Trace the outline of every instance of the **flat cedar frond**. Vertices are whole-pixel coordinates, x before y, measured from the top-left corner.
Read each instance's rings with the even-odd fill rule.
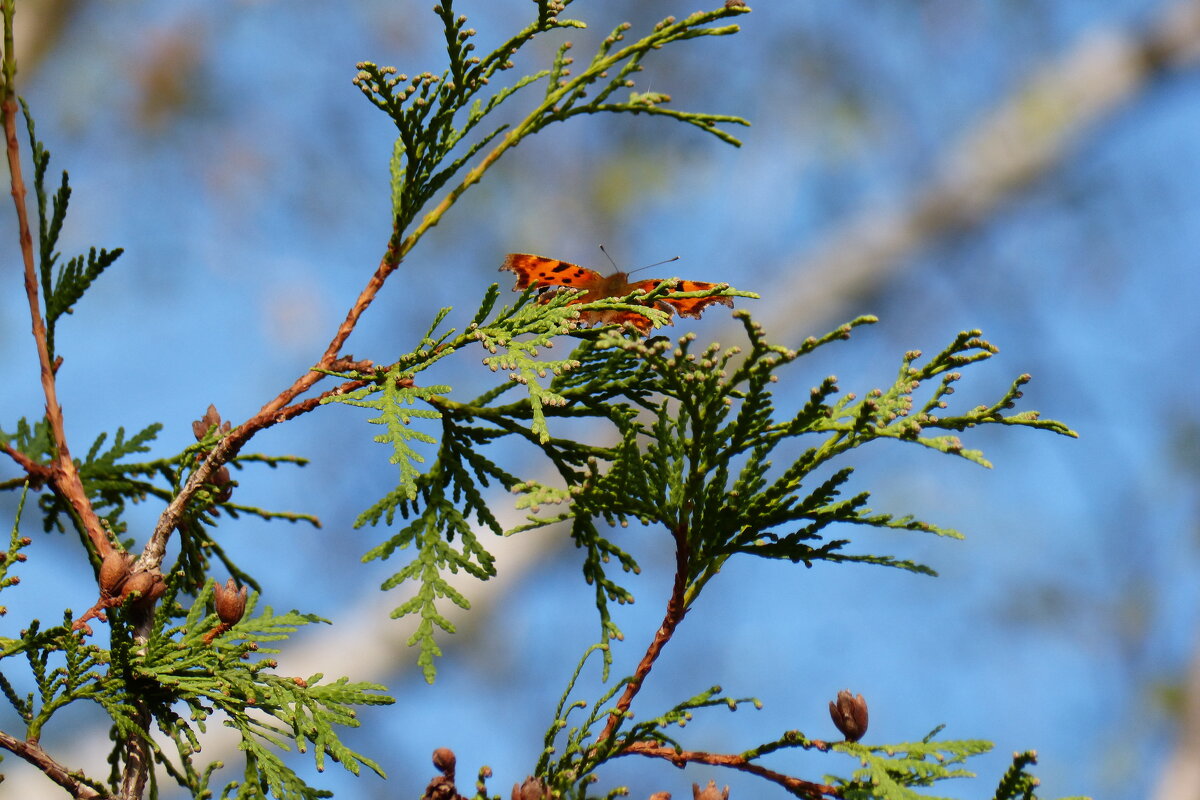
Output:
[[[389,461],[399,467],[399,490],[409,501],[416,496],[419,465],[425,460],[412,445],[413,441],[436,445],[437,440],[428,434],[411,427],[412,419],[439,419],[441,415],[436,409],[425,407],[428,401],[451,390],[449,386],[431,386],[421,387],[414,384],[409,370],[394,367],[378,377],[375,383],[349,393],[331,396],[324,401],[372,409],[380,412],[379,416],[368,420],[371,424],[383,425],[386,431],[374,437],[374,441],[392,446],[392,454]]]
[[[46,342],[51,360],[55,355],[55,339],[56,323],[62,315],[69,314],[96,278],[122,254],[123,249],[110,250],[90,248],[87,256],[76,256],[54,274],[54,267],[60,255],[56,249],[69,203],[71,192],[66,171],[62,173],[60,186],[53,196],[48,210],[45,180],[51,154],[36,137],[34,121],[23,99],[21,105],[24,113],[34,166],[34,184],[39,219],[39,239],[38,244],[40,281],[45,307]]]
[[[957,740],[953,741],[927,741],[888,745],[866,746],[851,742],[844,742],[832,745],[832,749],[858,759],[862,765],[848,780],[827,776],[825,780],[839,787],[845,800],[938,800],[930,795],[916,791],[914,787],[926,787],[951,778],[974,777],[974,773],[960,766],[970,757],[988,752],[992,749],[992,743],[980,740]]]
[[[386,514],[389,524],[396,506],[407,519],[410,508],[415,518],[396,533],[364,555],[363,560],[388,559],[396,550],[416,546],[413,560],[384,582],[381,588],[387,590],[409,581],[417,583],[416,594],[391,612],[394,619],[417,613],[422,620],[407,644],[419,646],[418,662],[429,682],[436,676],[434,661],[441,651],[435,640],[436,628],[452,634],[454,625],[437,610],[437,601],[443,598],[466,610],[470,603],[446,578],[446,572],[456,573],[461,569],[483,581],[495,575],[494,559],[476,536],[467,516],[473,511],[478,519],[497,533],[501,532],[499,524],[493,517],[475,483],[476,476],[490,474],[506,483],[515,480],[478,455],[471,462],[478,472],[474,474],[463,468],[462,441],[452,434],[444,437],[437,461],[430,471],[419,476],[415,496],[402,495],[398,489],[390,495],[392,502],[385,506],[377,503],[370,515],[362,515],[356,525],[375,524]],[[452,544],[456,536],[462,544],[457,548]]]
[[[256,753],[273,780],[283,787],[293,781],[278,770],[286,770],[271,748],[289,749],[288,739],[303,752],[311,743],[319,769],[328,755],[356,775],[362,765],[380,773],[379,765],[340,744],[334,728],[358,726],[353,706],[389,704],[394,700],[381,693],[385,687],[369,683],[351,683],[345,677],[326,684],[320,674],[304,678],[275,675],[273,661],[261,657],[279,651],[261,643],[288,639],[300,626],[325,621],[314,615],[291,612],[276,615],[269,607],[255,614],[256,596],[250,596],[244,618],[209,643],[206,635],[217,623],[216,615],[205,611],[212,599],[213,581],[209,581],[186,615],[183,626],[165,626],[169,614],[158,620],[159,627],[142,652],[127,650],[114,656],[114,665],[128,667],[160,689],[162,702],[183,702],[190,710],[190,722],[163,709],[156,715],[169,734],[192,739],[205,729],[205,720],[215,711],[224,712],[231,726],[242,732],[242,748]],[[142,697],[156,697],[156,691],[143,684]],[[177,770],[177,777],[190,774],[199,779],[199,773]]]
[[[853,470],[845,466],[809,490],[802,489],[817,468],[876,438],[909,441],[984,462],[979,454],[963,449],[957,439],[928,436],[922,431],[944,427],[962,429],[990,423],[1023,424],[1071,434],[1062,424],[1029,416],[1001,417],[1001,411],[1020,397],[1011,389],[998,403],[951,418],[909,413],[920,379],[979,361],[995,352],[975,331],[962,334],[948,348],[921,368],[911,366],[918,354],[909,354],[896,382],[886,390],[873,390],[861,401],[850,395],[838,399],[836,379],[825,379],[798,414],[779,419],[771,389],[779,371],[804,354],[768,343],[756,326],[746,322],[750,351],[713,346],[693,355],[689,336],[674,346],[662,340],[645,342],[618,337],[598,338],[576,355],[581,366],[556,386],[567,401],[564,411],[582,401],[573,390],[587,387],[592,411],[603,369],[618,373],[622,386],[632,374],[637,395],[625,402],[654,412],[649,426],[612,410],[604,415],[619,422],[623,439],[595,462],[570,500],[575,514],[620,522],[628,515],[672,529],[687,528],[697,576],[712,573],[727,556],[740,552],[812,564],[816,560],[882,564],[932,574],[928,567],[889,555],[844,553],[848,538],[823,541],[825,527],[835,523],[924,532],[959,538],[961,534],[914,518],[871,511],[867,491],[840,499],[841,487],[849,481]],[[789,465],[776,467],[769,458],[784,441],[802,437],[814,440]],[[805,351],[848,336],[853,325],[871,321],[866,317],[806,344]],[[933,405],[944,409],[946,390],[942,386]],[[619,390],[606,401],[614,406],[621,400]],[[590,557],[584,560],[592,574],[598,569]]]

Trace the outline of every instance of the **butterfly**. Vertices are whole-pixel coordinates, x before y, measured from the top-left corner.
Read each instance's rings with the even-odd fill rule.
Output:
[[[499,270],[509,270],[517,275],[514,291],[535,287],[543,289],[542,297],[547,300],[556,291],[555,287],[586,290],[586,293],[571,301],[571,305],[591,302],[604,298],[625,297],[638,290],[650,292],[666,282],[674,284],[673,291],[686,292],[703,291],[720,288],[720,284],[685,280],[671,281],[652,279],[629,282],[627,273],[619,271],[607,276],[571,263],[530,254],[509,253]],[[732,298],[723,295],[698,298],[660,298],[650,301],[635,299],[629,301],[688,317],[699,318],[704,309],[713,304],[733,305]],[[649,318],[636,312],[614,308],[610,309],[583,311],[582,316],[584,323],[614,323],[631,325],[644,335],[653,325]]]

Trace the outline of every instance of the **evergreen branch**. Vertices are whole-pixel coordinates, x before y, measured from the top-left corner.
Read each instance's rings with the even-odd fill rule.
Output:
[[[782,749],[795,749],[814,750],[820,752],[828,752],[831,746],[828,742],[817,739],[810,739],[797,730],[791,730],[786,732],[778,739],[755,747],[742,753],[742,757],[749,761],[755,760]]]
[[[32,544],[31,538],[21,536],[19,527],[28,493],[29,485],[27,481],[20,497],[14,516],[14,520],[9,539],[9,543],[6,551],[0,554],[0,591],[20,582],[19,576],[9,576],[8,573],[13,564],[26,562],[27,556],[20,551]],[[0,615],[6,614],[7,610],[5,606],[0,606]]]
[[[257,432],[311,406],[292,406],[294,400],[320,380],[321,370],[333,368],[342,347],[382,285],[421,238],[509,149],[557,118],[565,119],[556,103],[601,78],[606,68],[636,54],[637,58],[670,42],[700,35],[725,35],[735,32],[736,26],[695,30],[721,18],[734,16],[749,10],[739,6],[693,15],[682,21],[665,23],[644,39],[605,59],[597,59],[583,76],[567,79],[515,126],[483,137],[495,143],[473,168],[463,157],[453,163],[453,170],[434,171],[432,166],[447,156],[467,132],[529,81],[502,92],[487,104],[474,106],[462,128],[456,130],[453,123],[457,110],[466,106],[497,71],[511,67],[510,56],[539,33],[559,27],[582,27],[582,23],[557,17],[567,3],[538,2],[538,18],[491,54],[473,63],[465,40],[472,35],[458,19],[451,20],[448,0],[438,10],[448,36],[449,82],[425,72],[412,81],[374,66],[361,66],[357,85],[396,123],[399,135],[394,155],[393,194],[397,208],[388,245],[377,268],[339,326],[313,371],[308,371],[220,442],[191,476],[160,517],[140,558],[141,567],[156,570],[161,563],[169,536],[179,522],[194,493]],[[411,231],[408,222],[431,201],[437,189],[450,181],[452,171],[465,169],[465,173]],[[544,410],[548,396],[539,396],[536,401]],[[435,121],[427,131],[421,127],[427,119]],[[428,116],[433,105],[438,107],[433,117]],[[559,65],[560,74],[565,73],[565,61]]]
[[[71,259],[59,271],[51,293],[46,295],[46,321],[48,345],[52,357],[54,354],[54,333],[57,320],[64,314],[71,313],[74,305],[83,295],[95,279],[124,252],[121,248],[110,251],[93,247],[89,251],[87,256],[77,256]],[[66,184],[66,177],[64,172],[64,188]]]
[[[77,470],[68,450],[61,407],[58,402],[55,379],[56,365],[49,349],[46,326],[40,310],[38,282],[35,266],[32,239],[26,203],[27,191],[22,175],[19,144],[16,133],[16,118],[18,111],[15,89],[16,60],[12,44],[13,0],[4,0],[4,17],[3,96],[0,100],[12,194],[17,213],[19,242],[24,266],[24,280],[35,342],[39,359],[41,382],[46,401],[46,418],[53,435],[57,458],[52,466],[54,474],[51,484],[57,494],[68,502],[81,521],[93,548],[102,557],[110,551],[111,545],[88,499]]]
[[[567,717],[570,711],[567,704],[585,665],[594,652],[608,649],[608,643],[602,642],[590,646],[586,649],[578,662],[574,671],[569,679],[553,715],[553,720],[544,737],[544,748],[535,769],[535,774],[541,775],[547,773],[550,765],[549,758],[554,750],[554,742],[560,731],[567,725]],[[572,703],[571,709],[582,707],[577,703]]]
[[[916,791],[911,787],[928,787],[939,781],[962,777],[975,777],[973,773],[959,766],[972,756],[988,752],[992,749],[992,743],[980,740],[959,740],[935,742],[929,740],[899,744],[867,746],[847,741],[832,745],[832,749],[857,759],[862,765],[849,780],[834,779],[845,800],[865,800],[869,798],[882,798],[886,800],[929,800],[929,796]]]
[[[1036,753],[1032,751],[1021,753],[1014,753],[1012,765],[1001,779],[993,796],[994,800],[1035,800],[1034,790],[1039,785],[1039,781],[1027,772],[1025,768],[1036,763]]]
[[[691,566],[690,561],[692,555],[689,541],[689,533],[685,526],[672,531],[676,550],[676,565],[674,582],[664,618],[632,676],[626,684],[623,692],[597,741],[606,742],[613,739],[621,722],[657,659],[687,612],[686,594]]]

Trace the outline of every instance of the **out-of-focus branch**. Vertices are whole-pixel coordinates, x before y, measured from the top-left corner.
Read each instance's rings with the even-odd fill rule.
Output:
[[[908,257],[941,236],[982,223],[1005,200],[1058,163],[1069,153],[1071,145],[1091,126],[1134,97],[1158,76],[1193,64],[1200,55],[1200,0],[1168,3],[1149,25],[1137,31],[1106,30],[1090,33],[1060,59],[1045,66],[962,137],[937,166],[929,182],[886,208],[870,208],[832,232],[820,245],[781,271],[791,283],[775,294],[790,298],[788,303],[765,309],[760,318],[769,330],[788,330],[801,321],[806,328],[820,327],[842,316],[848,299],[868,291],[901,266]]]
[[[1184,700],[1180,713],[1174,747],[1160,773],[1153,800],[1175,800],[1200,797],[1200,652],[1193,660],[1184,688]]]
[[[101,793],[80,780],[77,773],[66,768],[49,756],[36,741],[22,740],[0,731],[0,747],[13,753],[37,767],[42,773],[79,800],[89,800],[102,797]]]
[[[15,47],[23,71],[28,73],[37,68],[45,56],[52,51],[62,34],[85,5],[84,0],[41,0],[41,2],[24,4],[15,28]]]

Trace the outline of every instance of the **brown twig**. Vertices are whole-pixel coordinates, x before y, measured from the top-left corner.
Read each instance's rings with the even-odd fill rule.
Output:
[[[275,403],[299,385],[299,381],[241,425],[229,432],[213,449],[187,480],[180,491],[163,512],[139,560],[139,569],[156,570],[161,566],[169,536],[182,519],[184,509],[197,490],[206,483],[214,472],[234,458],[241,449],[257,432],[315,409],[326,398],[339,395],[367,385],[367,380],[360,379],[347,381],[319,395],[291,405]],[[312,379],[301,391],[305,390],[321,377],[321,373],[310,372]]]
[[[351,307],[316,365],[315,369],[331,369],[340,358],[338,354],[361,318],[389,277],[427,231],[438,223],[443,215],[470,186],[479,182],[487,170],[508,150],[517,144],[542,112],[540,107],[529,114],[525,122],[513,129],[430,211],[407,237],[400,238],[402,232],[395,223],[384,256]],[[212,473],[230,460],[259,431],[290,417],[279,417],[295,399],[313,386],[323,377],[323,373],[310,369],[248,420],[225,437],[191,476],[160,517],[140,559],[142,568],[156,569],[160,566],[171,533],[180,522],[187,504]],[[312,404],[296,412],[302,413],[316,406],[316,402],[304,401]]]
[[[51,429],[57,454],[49,481],[54,490],[70,504],[80,519],[93,546],[102,559],[112,546],[88,498],[68,448],[61,406],[58,402],[55,379],[55,365],[51,362],[45,325],[41,313],[31,232],[26,205],[27,192],[22,175],[16,125],[18,110],[13,82],[16,67],[11,26],[6,26],[4,48],[4,90],[2,108],[7,157],[11,181],[11,192],[17,213],[20,245],[24,267],[24,283],[29,304],[33,333],[39,357],[41,381],[46,401],[46,417]],[[6,16],[11,18],[10,0],[6,0]]]
[[[676,570],[672,592],[663,621],[626,687],[598,739],[604,741],[612,737],[663,649],[686,614],[687,608],[685,600],[691,556],[687,525],[681,522],[673,533],[676,545]]]
[[[53,481],[54,475],[53,469],[35,461],[9,444],[0,445],[0,449],[11,457],[27,474],[30,485],[36,488]]]
[[[78,771],[72,771],[57,762],[44,751],[36,740],[22,740],[0,730],[0,746],[25,760],[36,767],[49,778],[69,792],[76,800],[97,800],[107,797],[79,779],[82,774]]]
[[[219,442],[187,480],[179,492],[160,516],[139,560],[140,569],[156,570],[160,567],[170,535],[182,520],[184,510],[194,495],[208,480],[210,475],[233,458],[255,434],[262,430],[316,408],[325,397],[341,394],[364,385],[367,381],[349,381],[319,396],[291,405],[292,401],[311,387],[325,375],[317,370],[331,369],[344,360],[338,353],[360,318],[377,294],[387,277],[398,267],[400,257],[390,244],[385,256],[349,311],[317,364],[259,410],[254,416],[235,428]]]
[[[828,797],[841,797],[841,792],[837,787],[812,782],[786,775],[753,763],[740,755],[732,754],[720,754],[697,751],[677,750],[672,747],[654,744],[649,742],[635,742],[622,749],[618,755],[640,755],[668,760],[677,767],[681,768],[689,764],[703,764],[726,767],[753,774],[778,784],[794,795],[818,800]]]

